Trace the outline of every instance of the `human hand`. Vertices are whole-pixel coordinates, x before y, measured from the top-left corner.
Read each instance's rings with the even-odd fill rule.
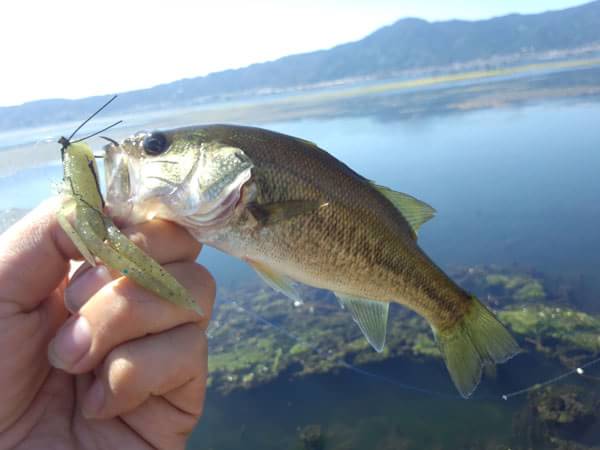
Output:
[[[84,264],[68,282],[69,259],[81,258],[75,247],[57,223],[54,215],[59,201],[53,200],[41,205],[0,237],[0,449],[16,448],[43,449],[184,448],[186,441],[202,412],[207,374],[207,342],[205,334],[215,295],[214,281],[205,269],[194,262],[200,250],[200,244],[183,229],[166,221],[153,221],[123,231],[176,277],[197,300],[205,313],[204,317],[164,301],[124,277],[112,276],[104,266],[92,268]]]

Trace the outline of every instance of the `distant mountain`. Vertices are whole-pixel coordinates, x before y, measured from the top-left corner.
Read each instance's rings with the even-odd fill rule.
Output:
[[[207,76],[181,80],[147,89],[123,93],[111,109],[112,112],[132,112],[157,108],[192,105],[225,95],[232,95],[315,85],[347,79],[390,76],[413,71],[447,71],[465,68],[512,64],[533,59],[537,56],[551,57],[551,52],[563,53],[587,47],[600,47],[600,0],[561,11],[554,11],[533,15],[512,15],[480,21],[463,21],[457,20],[430,23],[419,19],[404,19],[376,31],[362,40],[337,46],[331,49],[284,57],[275,61],[251,65],[245,68],[214,73]],[[42,100],[18,106],[0,108],[0,130],[41,125],[68,120],[80,119],[100,104],[104,97],[92,97],[78,100]]]

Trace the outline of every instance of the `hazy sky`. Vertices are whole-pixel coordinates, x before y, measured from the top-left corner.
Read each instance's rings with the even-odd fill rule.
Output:
[[[230,68],[237,68],[291,54],[331,47],[341,43],[361,39],[376,29],[404,17],[418,17],[433,21],[455,18],[472,20],[513,13],[533,13],[553,9],[561,9],[587,2],[574,0],[296,0],[291,1],[259,0],[216,0],[204,1],[162,0],[130,1],[126,0],[78,1],[59,0],[41,1],[26,0],[14,1],[7,0],[0,3],[0,46],[1,52],[0,105],[11,105],[42,98],[74,98],[132,90]]]

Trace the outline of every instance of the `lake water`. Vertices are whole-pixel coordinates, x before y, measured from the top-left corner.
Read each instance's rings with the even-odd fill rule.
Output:
[[[399,121],[382,121],[369,117],[271,123],[261,126],[311,140],[368,178],[421,199],[436,207],[438,215],[420,230],[420,245],[444,268],[490,264],[530,268],[563,277],[580,277],[592,285],[590,298],[600,299],[600,200],[600,103],[568,103],[552,102],[536,106],[488,110]],[[325,448],[354,449],[387,448],[385,442],[409,442],[405,448],[509,448],[514,407],[501,402],[451,400],[398,391],[377,380],[344,371],[338,375],[316,376],[290,382],[285,376],[268,386],[224,396],[209,391],[205,416],[189,447],[203,449],[273,449],[296,448],[298,427],[317,422],[341,436],[347,436],[348,445],[339,442]],[[22,171],[0,179],[0,208],[30,208],[49,195],[61,177],[59,163]],[[213,272],[220,286],[242,286],[256,277],[245,265],[213,250],[205,249],[200,259]],[[443,367],[432,368],[427,376],[405,361],[394,361],[376,368],[388,376],[434,388],[449,383]],[[514,389],[537,380],[529,371],[536,358],[530,356],[508,364],[515,374]],[[545,373],[550,376],[560,373],[560,369],[549,364]],[[479,445],[492,435],[498,447]],[[536,361],[538,369],[546,363]]]
[[[600,266],[600,201],[600,179],[597,174],[600,163],[600,104],[551,104],[513,109],[488,110],[411,120],[383,122],[368,117],[327,120],[306,120],[268,124],[263,127],[312,140],[366,177],[397,190],[409,193],[431,204],[437,211],[437,216],[423,227],[420,233],[420,243],[441,266],[485,264],[517,265],[565,275],[587,274],[591,279],[599,278]],[[15,207],[30,208],[54,192],[61,177],[57,149],[57,164],[18,172],[10,177],[0,177],[0,209]],[[214,269],[221,283],[236,282],[229,277],[231,260],[208,250],[203,260]]]

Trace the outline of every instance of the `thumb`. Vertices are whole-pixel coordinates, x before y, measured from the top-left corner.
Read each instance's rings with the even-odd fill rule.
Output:
[[[76,248],[57,222],[56,213],[59,209],[61,204],[59,198],[53,198],[43,203],[10,228],[0,236],[0,284],[2,291],[0,298],[0,311],[4,311],[7,306],[2,304],[9,302],[21,312],[31,311],[37,307],[51,292],[55,290],[64,279],[69,269],[69,260],[81,257]]]
[[[69,267],[69,260],[78,256],[78,252],[55,219],[61,201],[57,198],[43,203],[0,236],[0,336],[0,437],[11,437],[4,432],[14,426],[31,406],[50,369],[46,355],[48,342],[67,315],[62,299],[62,291],[57,289],[66,279]],[[4,447],[0,438],[0,447]]]

